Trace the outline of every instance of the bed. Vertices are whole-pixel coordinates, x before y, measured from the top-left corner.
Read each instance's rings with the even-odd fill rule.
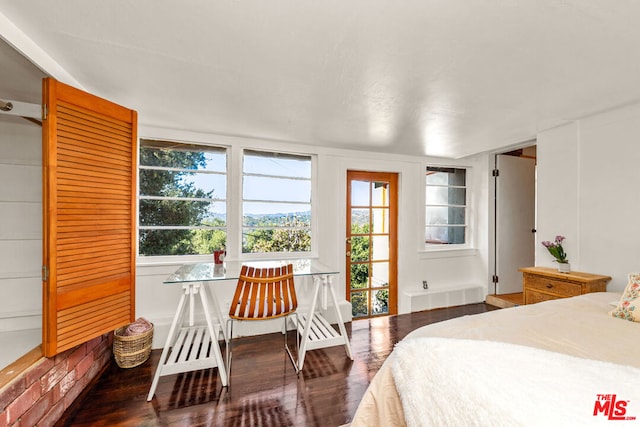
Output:
[[[640,323],[613,317],[610,313],[621,299],[620,293],[602,292],[467,316],[425,326],[410,333],[394,350],[373,379],[354,416],[350,426],[493,425],[586,425],[620,419],[634,423],[640,420]]]

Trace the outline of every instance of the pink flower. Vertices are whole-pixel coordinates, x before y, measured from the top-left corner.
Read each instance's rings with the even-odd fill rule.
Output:
[[[549,252],[555,259],[556,262],[563,263],[568,263],[567,258],[566,260],[567,255],[563,248],[562,243],[565,239],[565,237],[561,235],[557,235],[554,242],[546,241],[541,241],[542,244]]]

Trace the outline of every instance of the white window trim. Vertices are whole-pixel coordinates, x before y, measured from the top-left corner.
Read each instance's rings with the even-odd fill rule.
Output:
[[[419,237],[419,245],[418,252],[422,259],[470,256],[476,255],[477,251],[474,246],[471,218],[471,193],[472,183],[470,179],[471,174],[469,172],[472,168],[471,166],[450,164],[440,164],[429,162],[421,165],[422,193],[421,199],[422,203],[422,228]],[[426,182],[425,175],[427,167],[447,167],[461,169],[465,169],[466,191],[465,220],[465,225],[466,229],[465,236],[465,243],[459,244],[427,245],[425,241],[426,219]]]
[[[149,256],[141,255],[139,251],[139,236],[140,230],[149,229],[161,229],[161,226],[141,226],[139,212],[140,200],[150,199],[193,200],[222,201],[226,201],[227,223],[226,227],[227,235],[227,246],[229,242],[229,235],[231,231],[229,224],[230,192],[230,159],[232,151],[232,147],[227,144],[220,144],[211,142],[211,138],[203,140],[167,138],[162,136],[143,136],[139,135],[138,139],[136,193],[136,266],[143,267],[170,265],[178,266],[186,263],[211,262],[212,254],[167,255],[151,255]],[[166,198],[151,196],[140,196],[140,190],[139,173],[141,169],[183,170],[188,172],[192,170],[178,168],[156,167],[140,165],[140,152],[141,140],[159,140],[187,144],[192,144],[220,148],[226,150],[226,172],[224,173],[217,171],[198,171],[204,173],[226,175],[226,199],[215,198],[209,199],[187,198]],[[185,229],[219,229],[222,227],[209,227],[185,226]],[[166,227],[174,229],[183,227]]]
[[[167,135],[162,135],[167,131],[163,129],[143,134],[139,132],[139,139],[156,139],[184,143],[225,148],[227,155],[227,164],[226,171],[227,179],[226,200],[227,222],[227,261],[296,259],[302,258],[309,259],[318,259],[318,204],[316,199],[318,192],[318,153],[301,152],[284,148],[279,148],[277,144],[266,147],[260,145],[264,141],[252,140],[254,144],[238,144],[236,139],[222,136],[193,134],[189,132],[171,132]],[[311,251],[302,253],[293,252],[285,253],[242,254],[242,167],[244,150],[260,150],[307,156],[311,157],[311,216]],[[210,262],[212,255],[207,254],[191,255],[176,255],[140,256],[138,249],[138,239],[136,239],[137,266],[141,267],[166,266],[179,266],[185,263]],[[136,212],[137,224],[136,234],[140,230],[138,209],[140,196],[138,187],[137,192]],[[138,149],[137,173],[139,173],[140,166]],[[235,199],[240,202],[234,204]]]
[[[244,146],[240,147],[235,147],[235,163],[236,167],[234,171],[234,181],[238,187],[235,194],[239,203],[235,204],[238,210],[235,216],[237,229],[235,233],[237,246],[231,256],[227,248],[227,259],[232,260],[248,261],[257,260],[275,260],[298,259],[302,258],[307,259],[311,259],[318,258],[317,211],[315,198],[318,183],[317,176],[317,164],[318,158],[317,154],[286,150],[269,147],[269,148],[250,146]],[[311,197],[310,201],[311,205],[311,250],[308,252],[283,252],[261,253],[242,253],[243,207],[243,163],[245,150],[254,151],[261,151],[294,155],[299,156],[306,156],[311,158]],[[249,176],[266,176],[280,178],[282,176],[274,176],[262,174],[256,174],[248,173]],[[227,198],[231,201],[231,196]],[[229,221],[227,224],[229,228]]]

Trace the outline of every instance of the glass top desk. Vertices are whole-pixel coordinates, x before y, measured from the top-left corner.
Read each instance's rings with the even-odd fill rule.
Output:
[[[165,279],[163,283],[168,284],[181,284],[191,282],[215,281],[228,280],[238,280],[242,265],[262,268],[284,266],[282,265],[293,264],[294,270],[294,276],[335,275],[340,271],[330,269],[312,260],[306,259],[291,259],[293,260],[271,261],[237,262],[225,262],[225,264],[203,263],[198,263],[184,264],[174,273]]]
[[[296,326],[294,318],[290,319],[300,335],[300,346],[298,356],[298,368],[302,370],[307,350],[344,345],[347,356],[353,361],[350,345],[332,282],[332,277],[340,272],[308,259],[293,259],[295,260],[240,262],[227,262],[223,265],[211,263],[198,263],[184,264],[164,281],[164,285],[179,284],[184,288],[163,349],[147,400],[152,400],[156,387],[161,376],[202,369],[217,367],[223,387],[228,384],[226,370],[224,366],[217,338],[220,332],[227,342],[225,327],[221,327],[224,318],[214,291],[210,293],[204,283],[228,280],[237,280],[243,264],[255,267],[275,267],[291,263],[294,267],[294,277],[309,276],[313,278],[313,289],[310,307],[305,311],[298,309],[298,322]],[[337,319],[339,332],[335,330],[317,309],[327,310],[329,296]],[[196,326],[194,315],[197,294],[207,322],[205,326]],[[184,321],[187,300],[189,317],[186,326]],[[204,349],[201,351],[181,351],[189,348]],[[213,322],[211,315],[212,309],[218,323]]]

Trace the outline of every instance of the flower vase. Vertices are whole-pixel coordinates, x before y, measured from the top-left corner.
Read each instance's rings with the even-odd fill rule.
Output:
[[[561,263],[563,262],[558,262],[558,272],[563,273],[569,273],[570,271],[570,264],[567,262]]]

